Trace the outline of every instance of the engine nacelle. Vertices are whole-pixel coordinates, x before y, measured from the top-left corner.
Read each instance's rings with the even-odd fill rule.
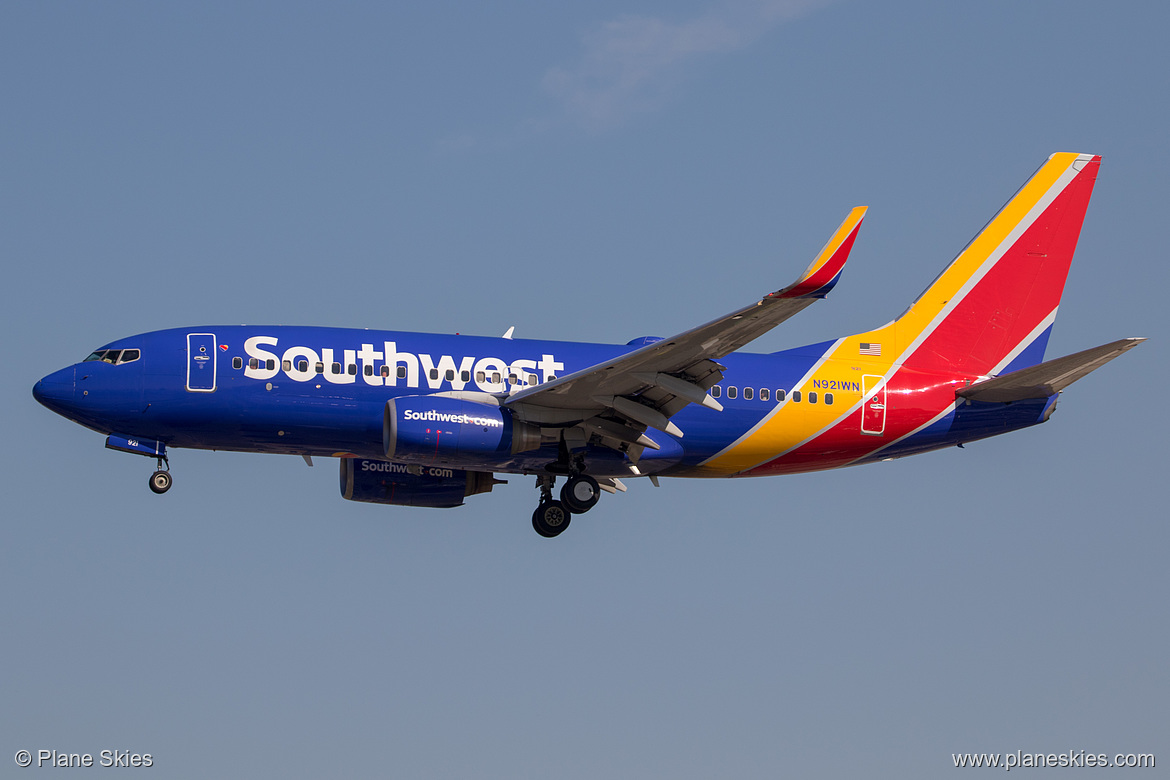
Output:
[[[511,411],[497,406],[452,397],[428,396],[404,396],[388,401],[384,411],[384,451],[387,459],[403,462],[437,464],[478,464],[488,458],[501,457],[536,449],[540,446],[540,431],[537,427],[516,419]]]
[[[437,508],[448,508],[462,505],[467,496],[490,492],[494,484],[501,484],[488,472],[463,471],[431,466],[421,466],[358,458],[341,458],[340,463],[340,488],[344,499],[372,503]]]

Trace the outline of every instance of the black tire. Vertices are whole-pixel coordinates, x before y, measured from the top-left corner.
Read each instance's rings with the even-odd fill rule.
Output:
[[[599,500],[601,490],[596,480],[588,475],[580,474],[569,478],[562,488],[560,493],[561,501],[573,514],[583,514],[595,506]]]
[[[539,505],[533,514],[532,521],[534,530],[541,536],[545,538],[552,538],[557,536],[570,526],[571,515],[567,508],[559,501],[551,500]]]
[[[150,478],[149,483],[150,490],[157,494],[162,494],[168,491],[172,484],[172,478],[168,472],[160,470],[153,473]]]

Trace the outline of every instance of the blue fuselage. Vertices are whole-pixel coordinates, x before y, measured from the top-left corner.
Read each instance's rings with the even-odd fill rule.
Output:
[[[39,382],[33,393],[46,407],[99,432],[159,441],[170,447],[384,459],[384,410],[389,399],[460,391],[505,396],[510,390],[564,376],[635,349],[642,340],[624,346],[581,343],[329,328],[226,326],[156,331],[112,342],[94,353],[97,357],[53,373]],[[646,432],[660,447],[645,450],[638,464],[639,472],[676,476],[720,476],[701,465],[740,440],[775,409],[779,400],[797,389],[821,388],[821,403],[860,404],[861,384],[849,379],[810,377],[832,341],[772,354],[733,353],[720,360],[726,368],[719,392],[722,413],[691,404],[671,419],[686,433],[682,439],[652,429]],[[1032,425],[1045,418],[1050,400],[1013,404],[960,404],[936,426],[886,446],[871,458],[859,450],[858,462],[924,451]],[[464,467],[499,472],[539,472],[558,457],[558,444],[550,443],[524,453],[504,453]],[[625,454],[609,447],[590,446],[586,455],[591,473],[628,476],[631,463]],[[135,356],[128,361],[101,359],[118,354]],[[896,413],[897,394],[891,389],[890,414]],[[824,467],[840,465],[839,458],[829,457]],[[950,376],[930,381],[955,381]]]

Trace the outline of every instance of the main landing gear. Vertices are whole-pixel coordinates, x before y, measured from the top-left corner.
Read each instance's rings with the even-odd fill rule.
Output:
[[[567,479],[560,492],[560,500],[553,500],[553,488],[555,484],[555,477],[550,475],[540,475],[537,479],[537,486],[541,491],[541,500],[533,515],[532,522],[534,530],[542,537],[549,538],[557,536],[569,527],[572,514],[583,514],[596,505],[600,496],[600,487],[593,477],[580,473],[573,473]]]
[[[560,493],[561,502],[574,514],[583,514],[596,505],[600,497],[600,488],[597,481],[591,476],[584,474],[577,474],[569,477]]]
[[[173,480],[169,472],[169,461],[165,458],[159,458],[157,462],[157,470],[150,476],[149,485],[150,490],[156,494],[162,494],[166,492],[171,488]]]

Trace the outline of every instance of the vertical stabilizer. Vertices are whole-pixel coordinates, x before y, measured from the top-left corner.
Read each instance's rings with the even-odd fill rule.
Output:
[[[1090,154],[1058,153],[1050,158],[891,327],[902,364],[921,370],[958,371],[980,375],[1001,373],[1042,362],[1047,339],[1057,310],[1101,159]]]

